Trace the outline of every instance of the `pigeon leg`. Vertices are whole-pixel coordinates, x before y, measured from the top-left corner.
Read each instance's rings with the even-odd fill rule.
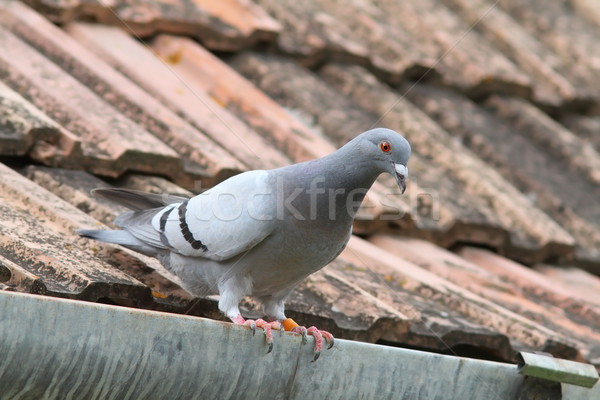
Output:
[[[234,324],[239,325],[248,326],[252,331],[254,336],[257,327],[264,330],[265,334],[265,339],[268,346],[267,354],[271,352],[273,348],[273,340],[272,329],[281,330],[281,325],[278,321],[268,322],[262,319],[258,319],[254,320],[251,319],[245,320],[239,313],[236,317],[230,318]]]
[[[287,319],[283,321],[283,325],[286,331],[290,331],[302,335],[302,339],[303,343],[307,343],[307,336],[311,335],[315,338],[314,351],[315,355],[314,356],[313,362],[318,359],[322,350],[323,344],[323,337],[328,344],[328,349],[332,348],[334,344],[334,338],[332,334],[324,330],[320,330],[313,326],[307,328],[303,326],[300,326],[291,319],[287,317]]]

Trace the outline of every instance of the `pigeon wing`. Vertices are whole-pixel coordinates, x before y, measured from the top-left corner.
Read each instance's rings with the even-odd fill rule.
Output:
[[[151,225],[155,235],[154,242],[158,239],[162,244],[183,255],[206,258],[221,261],[231,258],[252,248],[269,236],[276,229],[276,210],[275,197],[269,184],[269,171],[250,171],[233,177],[209,190],[186,201],[168,206],[153,216]]]

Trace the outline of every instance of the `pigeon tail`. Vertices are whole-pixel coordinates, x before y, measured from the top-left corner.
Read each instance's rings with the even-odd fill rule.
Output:
[[[127,231],[123,230],[95,230],[81,229],[76,231],[76,233],[83,237],[90,238],[106,243],[119,244],[145,254],[152,255],[156,254],[156,249],[152,248],[141,241]]]
[[[95,230],[81,229],[76,231],[76,233],[83,237],[90,238],[100,241],[108,243],[121,244],[119,245],[131,246],[143,244],[140,241],[128,232],[123,230]]]

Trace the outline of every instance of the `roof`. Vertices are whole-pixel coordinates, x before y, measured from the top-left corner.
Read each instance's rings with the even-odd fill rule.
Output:
[[[405,197],[390,193],[391,181],[383,176],[371,190],[355,224],[355,235],[340,258],[299,285],[287,303],[289,317],[331,331],[336,337],[514,363],[518,350],[543,351],[558,357],[600,365],[600,208],[596,206],[600,185],[600,95],[598,91],[600,10],[593,0],[548,3],[539,0],[385,2],[273,1],[133,1],[105,2],[33,0],[27,5],[13,0],[0,5],[0,125],[0,288],[11,290],[221,319],[214,298],[199,298],[183,290],[177,280],[156,261],[119,247],[96,243],[77,237],[75,229],[110,225],[119,208],[89,196],[90,188],[109,185],[182,194],[195,193],[243,170],[276,167],[325,155],[366,129],[379,125],[404,132],[413,147],[409,187]],[[250,315],[255,304],[245,303]]]

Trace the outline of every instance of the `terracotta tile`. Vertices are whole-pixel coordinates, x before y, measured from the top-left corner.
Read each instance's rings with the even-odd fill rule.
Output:
[[[420,84],[411,87],[406,96],[445,129],[498,171],[508,181],[530,198],[532,202],[559,223],[576,239],[577,252],[572,256],[579,260],[596,263],[600,261],[600,231],[592,222],[597,220],[598,208],[595,204],[597,187],[570,166],[569,160],[551,154],[546,147],[533,140],[528,129],[522,130],[517,129],[504,119],[492,114],[467,98],[451,91]]]
[[[56,22],[65,23],[78,19],[94,20],[107,24],[119,25],[128,29],[136,36],[148,36],[161,32],[167,32],[194,36],[212,49],[230,51],[252,46],[259,42],[271,42],[275,40],[280,29],[280,25],[258,6],[246,0],[217,2],[184,0],[178,1],[160,0],[142,1],[138,0],[110,1],[77,0],[66,2],[55,0],[31,0],[30,4]]]
[[[600,54],[600,44],[597,39],[600,31],[597,25],[579,17],[570,3],[553,2],[549,3],[543,0],[531,0],[524,2],[517,0],[501,0],[494,4],[512,16],[530,35],[537,38],[555,53],[565,64],[564,76],[576,87],[579,93],[584,93],[592,103],[597,103],[600,95],[596,89],[597,77],[600,72],[600,64],[597,60],[597,54]]]
[[[493,1],[483,0],[444,0],[444,4],[459,14],[470,26],[476,26],[478,31],[494,46],[516,63],[523,71],[527,73],[532,82],[533,92],[533,100],[546,106],[559,107],[566,103],[572,102],[578,97],[587,97],[586,93],[579,93],[568,80],[562,74],[566,67],[560,58],[527,32],[510,16],[494,5]]]
[[[77,159],[82,157],[81,140],[55,122],[16,92],[0,81],[0,127],[0,154],[7,156],[22,156],[27,155],[35,160],[48,165],[68,165],[70,159]]]
[[[195,180],[201,177],[206,187],[244,169],[243,165],[214,142],[163,105],[79,44],[63,31],[50,23],[43,17],[20,3],[12,2],[3,7],[0,17],[2,23],[50,59],[56,63],[107,102],[111,104],[125,115],[139,124],[160,139],[171,146],[180,154],[186,157],[183,165],[188,176],[187,186],[193,186]],[[180,183],[185,184],[181,178]]]
[[[361,68],[330,65],[322,69],[322,76],[344,94],[350,96],[359,105],[377,116],[381,116],[380,123],[405,133],[416,153],[427,159],[440,170],[438,181],[450,178],[459,184],[461,196],[450,193],[441,201],[448,202],[454,201],[458,202],[465,201],[465,209],[475,205],[491,226],[498,224],[509,233],[508,241],[502,246],[517,258],[525,260],[542,259],[552,253],[559,255],[569,254],[574,244],[573,238],[563,229],[545,214],[532,205],[530,201],[491,167],[487,165],[441,128],[421,111],[396,93],[375,80],[368,72]],[[440,182],[440,189],[444,188]]]
[[[560,118],[560,122],[572,132],[579,136],[583,140],[591,144],[595,148],[596,152],[600,153],[600,136],[596,133],[600,131],[600,116],[592,116],[577,114],[566,114]]]
[[[160,35],[152,43],[152,48],[162,59],[170,61],[169,66],[187,82],[195,82],[214,99],[249,124],[266,139],[282,151],[296,163],[324,156],[334,151],[338,148],[324,136],[300,123],[273,100],[267,96],[255,86],[206,49],[188,38],[164,35]]]
[[[281,25],[269,15],[266,11],[256,4],[248,0],[229,0],[216,2],[209,0],[195,0],[193,4],[204,9],[215,19],[221,20],[234,27],[243,34],[246,41],[245,46],[250,47],[257,42],[273,42],[278,35],[281,29]],[[203,40],[200,36],[199,40]]]
[[[72,133],[77,134],[81,141],[83,158],[79,160],[69,160],[72,164],[76,163],[96,173],[112,176],[117,176],[127,169],[158,173],[176,178],[182,175],[180,162],[177,155],[173,150],[114,109],[61,69],[4,29],[0,27],[0,48],[10,48],[10,52],[0,52],[0,71],[5,83],[13,89],[18,88],[19,93]],[[89,113],[90,108],[95,112]]]
[[[375,273],[363,265],[362,260],[358,263],[352,263],[345,259],[338,259],[324,269],[310,276],[291,294],[286,307],[288,314],[294,318],[329,329],[340,337],[362,341],[392,343],[399,346],[417,347],[444,353],[457,353],[461,344],[468,344],[493,353],[495,357],[507,360],[512,359],[512,350],[506,336],[494,332],[471,322],[462,315],[451,308],[398,286],[391,284],[389,278]]]
[[[545,148],[553,156],[562,160],[588,180],[596,185],[600,184],[600,154],[588,143],[580,139],[533,105],[520,99],[497,96],[493,96],[484,104],[497,115],[506,120],[522,134],[526,134],[541,147]]]
[[[531,80],[522,70],[500,52],[466,22],[438,1],[434,0],[427,0],[415,2],[379,1],[385,15],[389,16],[391,24],[404,25],[419,43],[426,41],[432,41],[437,50],[436,54],[437,68],[441,75],[443,82],[473,96],[479,96],[491,92],[509,93],[518,96],[528,97],[531,91]],[[411,24],[404,24],[405,20],[411,20]]]
[[[81,241],[73,240],[74,233],[71,229],[79,224],[90,224],[91,218],[64,203],[47,191],[29,181],[4,165],[0,164],[1,209],[0,216],[2,220],[0,231],[2,252],[2,257],[11,261],[3,266],[9,270],[10,278],[7,282],[9,286],[15,285],[24,290],[63,297],[78,298],[95,301],[104,298],[130,305],[147,306],[151,303],[150,290],[138,281],[94,257],[91,252],[80,245]]]
[[[416,45],[413,37],[406,32],[402,25],[383,23],[387,18],[383,10],[365,1],[345,2],[318,1],[320,0],[298,2],[286,1],[261,0],[257,1],[284,26],[279,38],[278,43],[280,49],[296,58],[300,58],[305,65],[317,65],[329,60],[343,61],[372,66],[379,74],[389,81],[397,82],[405,76],[417,76],[436,67],[434,53],[424,42]],[[434,71],[430,71],[430,75],[435,75]]]
[[[126,207],[115,206],[114,204],[102,199],[95,199],[91,201],[91,196],[90,191],[95,188],[110,187],[107,183],[92,175],[84,171],[42,167],[38,166],[28,166],[23,170],[23,174],[30,180],[84,212],[102,223],[117,228],[112,224],[115,217],[118,213],[126,211]]]
[[[251,169],[271,168],[289,164],[290,160],[274,148],[258,134],[215,101],[204,89],[193,82],[188,82],[178,75],[167,62],[158,58],[145,46],[137,42],[119,29],[104,26],[78,23],[69,25],[65,28],[76,40],[97,54],[112,66],[118,69],[160,101],[222,146]],[[113,44],[119,42],[119,47]],[[139,65],[145,65],[142,70]]]
[[[358,265],[363,266],[380,275],[389,277],[391,287],[401,287],[438,304],[444,304],[474,323],[509,337],[514,348],[524,347],[530,350],[538,350],[547,351],[564,358],[574,359],[578,357],[581,344],[529,319],[524,317],[455,284],[400,257],[357,237],[353,237],[348,246],[342,254],[342,259],[354,262]]]
[[[595,296],[587,296],[584,288],[589,288],[589,293],[596,289],[600,289],[600,279],[577,268],[557,268],[549,266],[542,266],[531,269],[487,250],[470,247],[460,248],[459,255],[463,258],[483,268],[524,293],[533,300],[551,304],[562,308],[567,315],[581,319],[580,323],[591,327],[600,328],[600,301],[595,301]],[[567,283],[571,281],[576,282],[572,286]],[[590,306],[585,306],[585,303],[590,303]]]
[[[551,285],[538,284],[525,267],[486,251],[496,261],[514,264],[512,270],[504,269],[498,274],[499,267],[495,271],[481,267],[479,262],[469,257],[463,258],[425,241],[378,235],[369,239],[375,244],[463,288],[552,330],[578,342],[578,349],[585,359],[589,361],[589,347],[597,347],[600,351],[600,333],[593,330],[597,327],[594,321],[600,320],[600,309],[593,310],[583,304],[572,301],[569,296],[558,295],[551,289]],[[583,312],[578,312],[582,309],[588,309]],[[527,283],[523,282],[523,278],[527,279]],[[576,312],[569,312],[569,308]]]
[[[597,274],[595,275],[577,268],[555,266],[542,264],[535,267],[535,271],[540,273],[558,289],[566,290],[574,297],[581,301],[592,303],[596,306],[600,306],[600,299],[597,294],[600,293],[600,279]]]

